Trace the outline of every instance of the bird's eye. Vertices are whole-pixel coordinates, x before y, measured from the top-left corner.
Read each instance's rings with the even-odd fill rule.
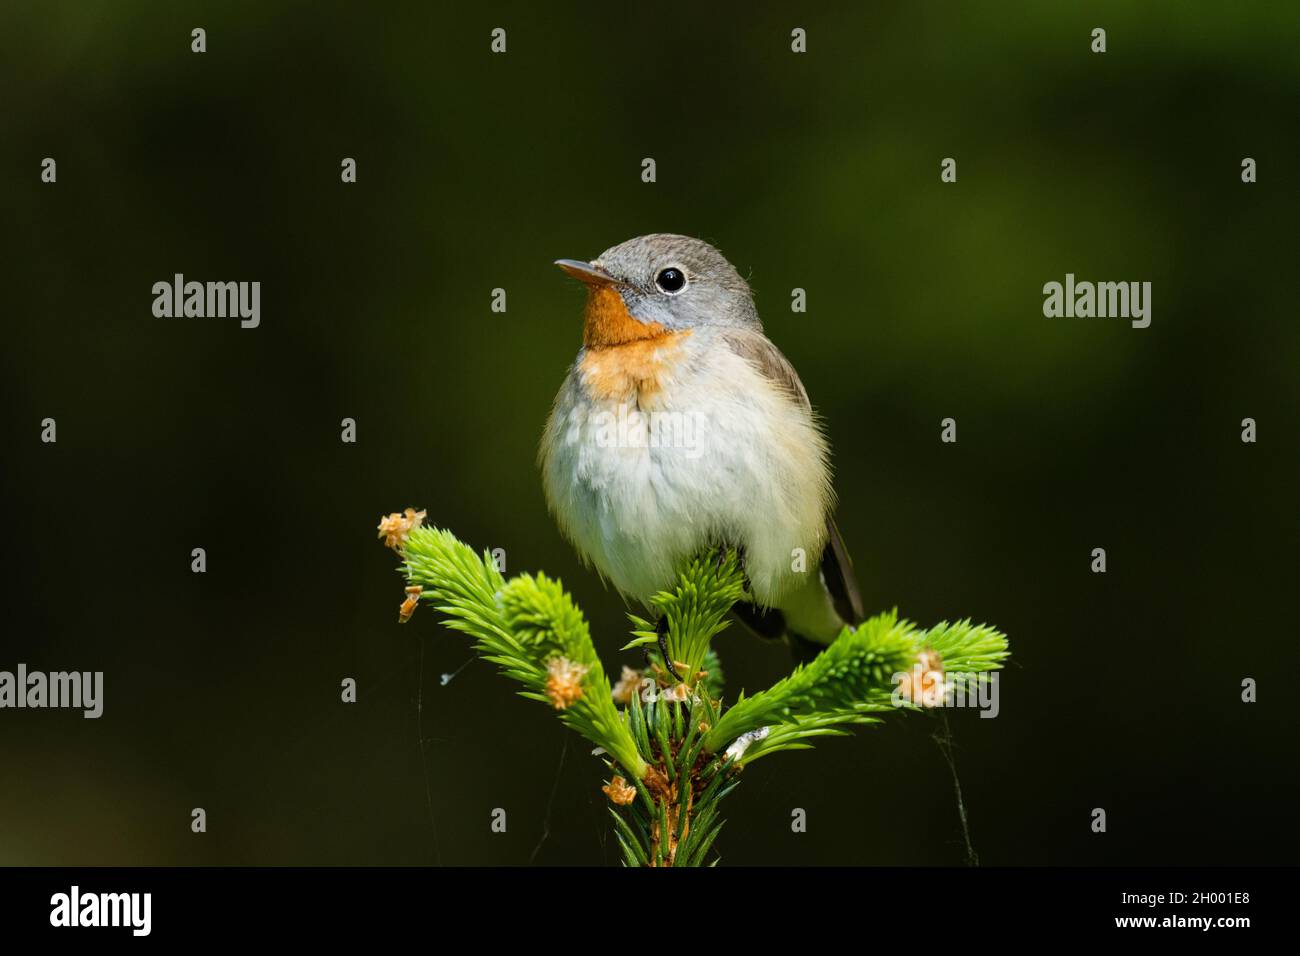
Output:
[[[662,269],[658,274],[655,281],[658,288],[665,293],[674,294],[681,291],[686,286],[686,277],[680,269],[673,267]]]

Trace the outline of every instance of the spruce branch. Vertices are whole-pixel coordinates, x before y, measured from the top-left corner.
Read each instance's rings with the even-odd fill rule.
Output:
[[[470,635],[480,656],[499,666],[505,675],[525,685],[520,695],[552,705],[559,713],[560,720],[609,753],[630,774],[640,779],[647,769],[612,698],[610,686],[597,655],[583,615],[557,581],[542,575],[520,575],[506,582],[487,552],[480,556],[446,530],[421,527],[410,531],[404,543],[402,571],[410,584],[424,588],[420,596],[448,618],[447,626]]]
[[[409,509],[380,520],[380,537],[400,554],[407,585],[399,619],[406,622],[420,601],[444,614],[448,627],[471,636],[477,653],[522,685],[521,695],[548,704],[564,723],[603,749],[609,774],[603,786],[625,864],[635,866],[695,866],[718,862],[709,856],[723,824],[718,804],[736,787],[744,767],[767,754],[809,748],[815,738],[845,735],[852,726],[879,722],[884,712],[933,705],[937,694],[1001,666],[1008,654],[1006,637],[994,629],[965,620],[924,630],[890,611],[845,631],[814,659],[768,689],[723,707],[723,671],[711,642],[727,625],[727,613],[745,594],[744,576],[735,553],[728,549],[696,557],[683,568],[673,586],[653,597],[656,623],[631,615],[635,636],[625,649],[643,646],[650,666],[644,671],[626,666],[612,689],[596,652],[585,618],[558,581],[540,573],[504,578],[487,552],[480,555],[445,530],[421,526],[425,513]]]
[[[965,672],[996,670],[1007,654],[1005,637],[994,629],[964,621],[924,630],[890,612],[871,618],[853,630],[847,629],[813,660],[767,690],[747,698],[742,695],[706,737],[706,750],[712,753],[744,736],[767,728],[766,734],[752,743],[736,758],[741,767],[764,755],[782,750],[805,749],[809,738],[836,734],[849,725],[877,722],[871,715],[898,709],[896,675],[909,673],[926,656],[934,663],[925,671],[939,675],[933,665],[939,663],[961,681],[967,679]],[[905,701],[901,706],[915,709],[915,703]]]
[[[719,553],[706,553],[696,557],[681,571],[672,590],[658,592],[651,600],[652,606],[661,612],[667,624],[666,645],[672,662],[664,662],[670,673],[679,673],[686,683],[693,684],[706,665],[712,638],[728,626],[727,614],[744,593],[744,577],[734,550],[725,549]],[[634,638],[625,648],[657,644],[660,634],[657,625],[633,615],[629,615],[635,627]]]

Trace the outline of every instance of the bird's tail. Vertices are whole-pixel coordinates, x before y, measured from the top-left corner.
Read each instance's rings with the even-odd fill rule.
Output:
[[[760,608],[743,602],[735,607],[736,616],[758,636],[770,639],[782,639],[788,644],[797,664],[810,660],[839,635],[845,626],[856,627],[865,617],[860,593],[850,558],[833,519],[827,519],[828,534],[816,575],[811,575],[805,584],[791,592],[780,608]]]

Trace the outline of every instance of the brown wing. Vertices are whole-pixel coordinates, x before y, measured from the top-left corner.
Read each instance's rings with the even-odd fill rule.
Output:
[[[761,332],[744,328],[723,330],[723,337],[734,352],[747,360],[772,382],[788,392],[793,400],[811,411],[811,402],[795,369],[775,345]],[[861,596],[850,557],[832,517],[827,514],[827,542],[821,558],[822,576],[838,614],[847,623],[856,627],[865,617]],[[760,633],[764,631],[759,622],[746,620],[747,624]],[[771,630],[771,621],[764,621],[766,630]]]
[[[729,328],[722,331],[723,338],[735,353],[748,361],[772,382],[788,392],[794,400],[805,408],[811,410],[811,404],[806,391],[795,369],[780,351],[762,332],[746,328]]]

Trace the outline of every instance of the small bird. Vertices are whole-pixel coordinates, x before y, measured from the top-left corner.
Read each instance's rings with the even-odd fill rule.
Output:
[[[733,547],[741,559],[752,603],[738,604],[735,612],[756,634],[786,638],[804,658],[862,620],[862,604],[850,561],[831,516],[834,502],[827,441],[796,371],[763,331],[748,284],[714,246],[682,235],[652,234],[618,244],[591,261],[560,259],[554,264],[586,285],[583,344],[555,400],[540,445],[539,460],[547,502],[560,527],[585,560],[626,597],[646,605],[656,592],[671,586],[684,562],[709,547]]]

